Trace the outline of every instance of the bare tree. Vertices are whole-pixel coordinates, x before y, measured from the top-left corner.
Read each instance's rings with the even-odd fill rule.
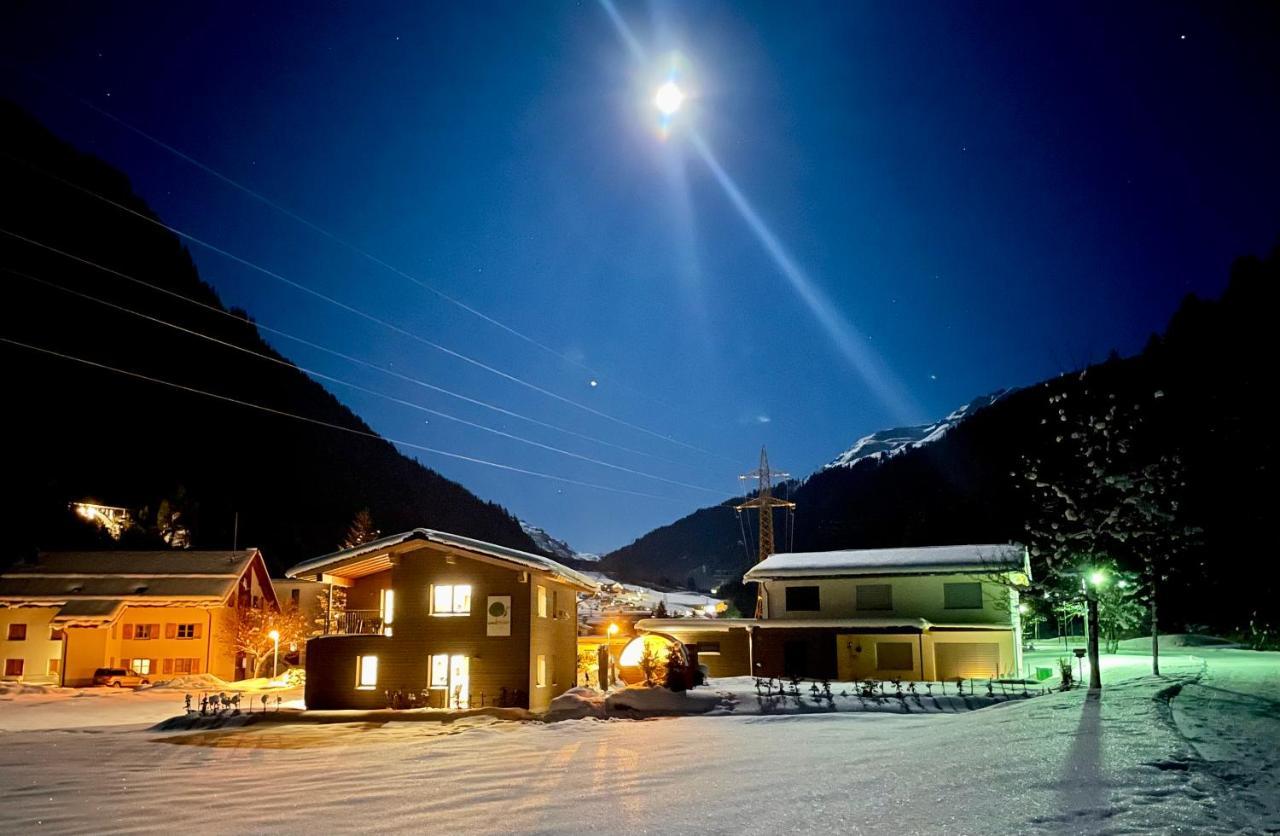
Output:
[[[233,629],[222,634],[235,652],[243,654],[252,662],[248,669],[257,675],[263,662],[270,657],[277,644],[277,639],[272,638],[272,631],[277,632],[279,645],[286,646],[304,641],[312,629],[305,615],[298,609],[291,607],[280,610],[260,605],[237,607],[234,613]]]

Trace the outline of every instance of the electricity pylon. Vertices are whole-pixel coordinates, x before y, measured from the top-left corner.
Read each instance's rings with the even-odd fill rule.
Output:
[[[766,449],[762,446],[759,466],[756,470],[740,476],[740,480],[757,479],[759,484],[756,496],[734,507],[739,512],[752,508],[759,509],[759,531],[757,563],[763,561],[774,552],[773,508],[795,509],[796,503],[772,496],[773,477],[788,478],[788,473],[770,471]],[[763,613],[763,603],[762,586],[758,586],[755,618],[761,618]]]

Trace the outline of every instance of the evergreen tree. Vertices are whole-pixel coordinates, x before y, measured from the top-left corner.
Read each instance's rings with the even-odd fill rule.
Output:
[[[668,649],[667,654],[664,685],[672,691],[681,692],[686,691],[688,668],[683,647],[679,644],[672,644]]]
[[[658,618],[666,618],[670,616],[665,604],[665,600],[660,600],[653,612],[653,617]]]
[[[368,508],[362,508],[356,512],[343,540],[339,548],[350,549],[379,538],[380,532],[374,527],[371,514]]]

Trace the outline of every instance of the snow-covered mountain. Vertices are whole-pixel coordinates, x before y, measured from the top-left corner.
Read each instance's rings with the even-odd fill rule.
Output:
[[[891,457],[905,450],[921,447],[939,439],[955,426],[974,412],[995,402],[1013,390],[1003,389],[979,397],[957,409],[939,421],[929,424],[881,430],[861,438],[822,469],[850,467],[862,460],[871,458],[882,459]]]
[[[535,543],[541,550],[560,560],[575,560],[592,562],[600,560],[600,555],[592,553],[584,553],[575,551],[563,540],[553,537],[544,530],[520,519],[521,528]]]

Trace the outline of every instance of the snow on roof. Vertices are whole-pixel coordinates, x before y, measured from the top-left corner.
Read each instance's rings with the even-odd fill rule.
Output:
[[[0,573],[0,600],[14,602],[37,600],[70,602],[81,601],[90,609],[89,600],[115,601],[145,598],[220,601],[232,591],[235,583],[258,552],[255,548],[236,551],[151,551],[51,552],[39,554],[33,562],[17,565]]]
[[[423,540],[481,554],[531,569],[547,572],[570,584],[594,591],[598,585],[587,576],[546,557],[503,546],[453,534],[425,528],[416,528],[402,533],[381,538],[350,549],[341,550],[297,564],[284,573],[290,579],[309,574],[317,574],[355,560],[360,557],[377,553],[416,539]]]
[[[795,577],[813,577],[881,574],[909,574],[943,572],[996,572],[1019,571],[1029,574],[1025,547],[1017,544],[962,545],[774,554],[748,571],[744,577],[746,581]]]

